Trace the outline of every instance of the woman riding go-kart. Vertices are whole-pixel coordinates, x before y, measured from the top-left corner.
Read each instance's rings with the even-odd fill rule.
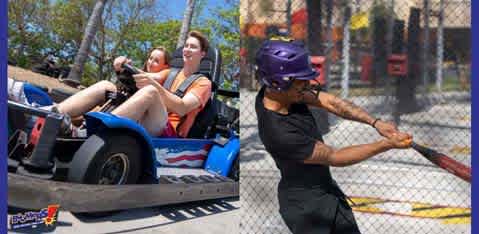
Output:
[[[155,73],[154,64],[164,65],[165,51],[153,50],[149,57],[145,71],[139,71],[127,65],[125,58],[118,58],[115,66],[122,68],[119,78],[122,84],[119,89],[105,82],[96,83],[98,87],[88,88],[57,105],[49,111],[9,102],[9,109],[21,111],[36,115],[38,119],[29,137],[19,131],[9,139],[9,172],[24,176],[87,184],[111,184],[115,185],[136,183],[171,184],[177,183],[200,184],[227,182],[226,176],[238,180],[239,141],[237,133],[238,114],[231,118],[219,115],[211,116],[218,104],[214,97],[214,82],[218,80],[221,63],[221,57],[217,49],[204,50],[208,46],[200,39],[201,34],[191,32],[186,42],[185,48],[176,51],[171,62],[172,68]],[[65,126],[70,126],[63,120],[70,115],[75,117],[99,104],[98,100],[105,103],[102,109],[106,112],[91,112],[84,114],[87,136],[79,138],[64,134]],[[113,204],[106,204],[102,207],[96,204],[73,210],[79,212],[117,209]],[[78,98],[82,104],[82,108],[71,108]],[[14,192],[16,183],[9,182],[9,189]],[[150,85],[151,78],[164,86]],[[217,123],[225,123],[225,119],[231,120],[222,126]],[[218,189],[217,193],[225,193],[225,190]],[[14,196],[9,202],[16,203]],[[135,86],[131,86],[133,76]]]

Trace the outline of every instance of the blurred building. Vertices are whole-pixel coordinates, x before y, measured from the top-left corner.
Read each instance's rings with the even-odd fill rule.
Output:
[[[264,38],[269,28],[274,27],[285,30],[288,28],[288,3],[290,3],[290,10],[291,36],[295,38],[302,39],[306,37],[307,20],[306,5],[305,0],[265,0],[261,1],[251,0],[240,0],[241,30],[244,36],[250,36]],[[444,0],[444,28],[470,28],[471,24],[471,0]],[[413,7],[423,9],[424,4],[424,0],[395,0],[394,10],[396,18],[405,21],[406,25],[408,20],[410,8]],[[351,5],[354,14],[366,13],[366,17],[372,12],[374,0],[355,0]],[[435,15],[439,12],[440,0],[429,0],[431,16]],[[340,27],[342,19],[342,14],[334,13],[331,17],[335,27]],[[331,0],[333,5],[333,12],[341,12],[339,10],[344,7],[343,1]],[[437,17],[430,17],[430,28],[435,28],[437,25]],[[322,0],[323,6],[322,12],[326,12],[326,4],[328,0]],[[377,2],[382,2],[384,7],[389,4],[390,0],[376,1]]]

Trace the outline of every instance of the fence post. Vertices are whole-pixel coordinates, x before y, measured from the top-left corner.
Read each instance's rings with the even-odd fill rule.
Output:
[[[332,61],[331,52],[334,48],[335,47],[335,43],[333,40],[332,18],[333,12],[333,0],[327,0],[327,4],[326,9],[327,13],[326,17],[327,27],[327,38],[326,49],[323,51],[326,58],[324,68],[325,66],[325,74],[326,72],[325,78],[326,86],[329,86],[331,66]]]
[[[343,67],[342,71],[341,90],[341,97],[343,98],[347,98],[349,91],[349,79],[350,73],[349,75],[350,65],[350,28],[351,8],[347,2],[346,1],[345,5],[343,21],[343,36],[344,34],[343,41],[342,61]]]
[[[389,0],[389,15],[387,24],[387,33],[386,38],[387,44],[386,49],[387,47],[387,51],[386,53],[388,58],[392,53],[392,51],[394,36],[394,32],[395,14],[394,16],[395,11],[394,9],[395,5],[395,1],[393,0]],[[391,88],[391,82],[392,77],[389,75],[386,76],[385,99],[385,105],[389,105],[387,104],[390,103],[390,100],[393,96],[393,92]]]
[[[443,39],[444,41],[443,34],[443,28],[444,4],[444,0],[440,0],[440,2],[438,16],[437,48],[437,54],[436,75],[436,86],[439,93],[440,98],[442,99],[442,92],[443,72],[443,52],[444,46]]]
[[[419,77],[419,69],[420,59],[418,51],[420,46],[420,16],[421,10],[417,8],[411,8],[408,23],[407,55],[408,61],[408,74],[406,79],[400,80],[399,85],[399,101],[398,105],[400,113],[409,113],[415,111],[419,109],[416,98],[416,89],[417,81]]]
[[[430,35],[429,26],[429,17],[430,13],[429,0],[424,0],[423,5],[423,9],[424,15],[423,20],[424,26],[423,24],[424,30],[423,48],[422,53],[422,70],[423,88],[423,92],[424,96],[427,93],[428,79],[429,55],[429,39]]]
[[[385,59],[387,55],[386,44],[386,39],[387,21],[384,14],[381,14],[377,9],[374,13],[373,18],[373,52],[374,59],[373,66],[374,75],[373,84],[375,90],[379,85],[384,85],[383,79],[386,75],[386,69],[387,63]]]
[[[395,93],[396,91],[396,100],[392,114],[395,124],[398,125],[400,124],[400,117],[401,113],[400,108],[400,104],[404,104],[404,101],[400,101],[403,97],[401,93],[404,86],[404,83],[409,81],[405,80],[408,76],[398,76],[394,77],[389,74],[388,78],[393,80],[396,88]],[[405,24],[403,20],[394,20],[393,31],[392,43],[390,48],[391,54],[402,54],[404,45],[404,28]]]

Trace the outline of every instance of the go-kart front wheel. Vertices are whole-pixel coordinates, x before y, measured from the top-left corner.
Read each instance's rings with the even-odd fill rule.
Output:
[[[141,158],[141,145],[135,138],[129,135],[121,135],[117,132],[93,135],[88,138],[74,155],[68,175],[68,180],[72,182],[91,184],[119,185],[124,184],[134,184],[138,181],[141,174],[142,163]],[[105,212],[90,212],[74,213],[75,216],[81,219],[86,218],[97,218],[112,215],[117,211],[107,211]]]
[[[97,134],[91,136],[86,140],[75,154],[68,174],[68,181],[89,184],[104,184],[109,185],[132,184],[137,182],[141,173],[141,147],[135,138],[129,135],[122,135],[117,132],[113,133]]]

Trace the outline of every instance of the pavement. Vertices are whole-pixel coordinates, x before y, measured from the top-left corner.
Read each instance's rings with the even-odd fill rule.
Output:
[[[403,234],[432,233],[437,234],[471,233],[471,185],[432,164],[411,149],[388,151],[356,165],[342,168],[331,168],[333,176],[353,202],[352,206],[360,229],[363,233],[380,234],[388,233]],[[241,233],[290,233],[279,215],[276,193],[280,175],[272,159],[264,149],[258,137],[254,104],[255,93],[241,90],[241,167],[240,187],[241,207]],[[465,164],[470,166],[471,131],[470,126],[470,93],[447,93],[438,101],[432,97],[421,99],[424,108],[418,112],[401,116],[399,129],[413,134],[416,141],[444,153]],[[370,142],[381,138],[374,129],[366,125],[331,117],[329,121],[332,125],[329,132],[323,137],[326,143],[336,148]],[[390,106],[384,105],[385,97],[354,97],[349,99],[375,115],[387,120],[393,120],[388,113]]]
[[[119,212],[107,217],[95,218],[76,216],[69,212],[59,211],[55,229],[48,232],[43,232],[41,228],[23,228],[7,232],[12,234],[35,233],[49,233],[68,234],[77,233],[100,234],[149,233],[162,234],[170,234],[174,233],[183,234],[210,234],[239,233],[239,224],[238,220],[240,207],[238,198],[222,199],[194,202],[182,204],[138,209],[133,209]]]

